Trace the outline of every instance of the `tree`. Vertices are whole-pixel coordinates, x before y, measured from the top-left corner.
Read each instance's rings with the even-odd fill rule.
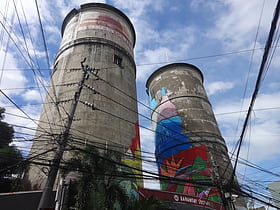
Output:
[[[66,163],[67,168],[64,172],[65,175],[74,170],[79,172],[79,177],[75,184],[76,186],[76,202],[75,209],[84,210],[91,210],[95,209],[102,210],[114,210],[112,209],[129,210],[133,209],[136,210],[162,210],[167,209],[163,202],[154,197],[141,199],[137,199],[131,195],[129,195],[130,191],[128,192],[123,182],[124,180],[128,181],[132,178],[126,174],[133,174],[128,169],[129,167],[124,166],[122,162],[122,157],[119,152],[107,150],[101,153],[95,148],[91,146],[88,146],[84,149],[79,149],[70,160]]]
[[[5,109],[0,107],[0,148],[1,148],[9,147],[10,142],[11,143],[14,136],[14,131],[13,127],[8,124],[7,123],[2,121],[4,119],[4,115]]]
[[[125,209],[127,205],[128,197],[124,189],[121,184],[120,185],[121,180],[115,177],[122,176],[122,172],[120,171],[118,167],[115,163],[122,160],[119,153],[108,150],[101,154],[95,147],[87,146],[86,148],[74,153],[74,156],[67,162],[68,168],[64,173],[67,174],[73,169],[77,171],[80,176],[76,182],[76,186],[78,190],[76,197],[76,208],[84,210],[91,209],[115,209],[119,207],[121,209]]]
[[[14,165],[23,159],[23,158],[20,152],[14,146],[10,146],[10,142],[11,143],[14,136],[14,130],[12,126],[5,122],[3,122],[5,109],[0,107],[0,169],[4,170],[0,173],[0,192],[9,192],[18,190],[20,183],[19,178],[14,175],[19,174],[19,170],[14,168],[10,169],[8,169],[9,166]]]

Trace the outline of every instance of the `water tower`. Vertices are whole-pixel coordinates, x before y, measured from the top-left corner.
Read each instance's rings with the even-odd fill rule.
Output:
[[[146,85],[150,100],[150,106],[152,111],[151,116],[155,133],[155,154],[159,173],[163,178],[160,183],[161,190],[186,194],[194,197],[205,198],[215,202],[222,203],[222,198],[221,191],[223,191],[223,185],[230,182],[233,170],[229,158],[226,144],[220,133],[212,108],[203,86],[203,76],[200,70],[196,66],[185,63],[174,63],[162,67],[155,71],[148,79]],[[168,182],[165,177],[171,177]]]
[[[73,9],[64,19],[61,30],[62,36],[60,47],[55,59],[51,82],[41,115],[40,120],[33,145],[31,150],[30,157],[37,156],[34,161],[48,164],[52,159],[54,152],[49,150],[56,147],[67,118],[71,115],[69,112],[71,103],[76,97],[75,92],[80,84],[80,79],[83,73],[82,68],[88,69],[88,75],[84,82],[72,123],[67,147],[63,159],[66,160],[71,156],[71,145],[74,146],[94,145],[101,148],[111,148],[125,153],[130,148],[134,152],[138,150],[140,146],[139,139],[137,107],[136,99],[136,69],[134,59],[133,49],[135,44],[135,33],[133,25],[124,13],[113,7],[105,4],[97,3],[90,3],[81,5],[80,9]],[[43,188],[49,170],[47,166],[35,164],[31,165],[27,175],[33,189],[39,189]],[[45,154],[36,156],[44,152]]]

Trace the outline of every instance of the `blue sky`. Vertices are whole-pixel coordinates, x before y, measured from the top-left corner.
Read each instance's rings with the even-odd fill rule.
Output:
[[[137,88],[138,100],[148,105],[148,97],[145,91],[145,83],[150,74],[158,68],[171,62],[188,62],[199,67],[204,75],[204,84],[221,130],[231,152],[239,137],[245,117],[245,112],[239,112],[247,110],[254,87],[262,56],[277,0],[253,0],[249,1],[239,0],[215,0],[211,1],[201,0],[137,0],[130,1],[114,0],[112,1],[98,1],[113,5],[125,13],[131,19],[136,31],[135,59],[137,67]],[[279,137],[280,123],[279,118],[280,98],[279,61],[280,53],[278,47],[276,49],[260,89],[246,134],[245,141],[241,151],[241,157],[275,173],[279,173],[280,145]],[[19,105],[25,105],[21,108],[33,118],[39,119],[41,106],[30,104],[42,103],[44,96],[44,91],[41,87],[41,95],[38,89],[29,87],[36,86],[34,76],[30,70],[23,70],[29,68],[14,44],[8,37],[2,25],[0,25],[0,65],[1,71],[0,88]],[[60,33],[60,26],[65,16],[71,9],[76,8],[86,1],[72,0],[67,1],[59,0],[38,0],[51,65],[58,49],[61,38]],[[23,29],[26,35],[28,48],[33,59],[35,58],[33,47],[42,70],[48,68],[35,4],[34,0],[15,0],[19,14],[20,19],[24,25]],[[25,45],[17,17],[13,16],[14,7],[12,1],[6,0],[0,4],[0,19],[28,60],[27,53],[23,50]],[[238,168],[240,183],[250,185],[247,179],[259,180],[264,185],[279,178],[253,169],[240,164]],[[35,124],[30,120],[14,116],[10,114],[24,115],[1,94],[0,105],[7,109],[6,121],[12,124],[35,128]],[[145,129],[141,129],[142,150],[154,152],[153,133]],[[37,76],[37,80],[48,82],[49,72],[41,70],[44,74]],[[139,104],[139,113],[149,117],[150,111]],[[22,11],[21,3],[23,5],[32,40],[27,33],[24,15]],[[33,134],[33,130],[15,127],[17,132],[28,133]],[[27,151],[28,143],[17,143],[22,150]],[[140,123],[145,126],[150,127],[150,123],[145,119],[140,118]],[[155,170],[153,166],[145,165],[148,169]],[[156,187],[154,183],[147,183],[147,186]],[[24,136],[17,133],[18,138]],[[24,138],[32,138],[25,134]],[[2,18],[6,14],[7,19]]]

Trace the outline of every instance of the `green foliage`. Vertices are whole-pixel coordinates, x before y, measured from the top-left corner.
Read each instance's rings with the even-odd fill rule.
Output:
[[[75,153],[73,157],[67,164],[70,166],[71,170],[75,170],[79,171],[80,177],[77,182],[77,186],[78,192],[76,196],[76,208],[84,210],[91,209],[96,209],[100,210],[105,209],[115,209],[117,205],[122,209],[124,209],[126,205],[128,200],[128,196],[126,195],[125,191],[116,177],[121,175],[120,171],[115,163],[122,160],[118,153],[110,151],[106,151],[100,155],[100,152],[94,148],[88,146],[83,150]],[[64,172],[66,174],[70,172],[70,170]]]
[[[13,127],[12,127],[8,124],[7,123],[2,121],[4,119],[4,115],[5,109],[0,107],[0,148],[8,147],[9,145],[10,142],[11,144],[14,135],[14,131]]]
[[[15,147],[11,146],[6,146],[8,147],[0,148],[0,168],[3,169],[7,168],[7,167],[15,164],[21,160],[22,160],[22,156],[21,154]],[[14,172],[14,170],[9,170],[4,174],[10,174]],[[2,175],[1,173],[0,177]]]
[[[79,177],[76,181],[71,183],[72,186],[75,185],[75,187],[70,187],[70,197],[72,204],[70,207],[71,209],[88,210],[114,210],[112,209],[121,210],[161,210],[168,209],[164,207],[164,203],[156,198],[152,197],[140,200],[131,198],[128,194],[127,189],[124,189],[123,181],[129,179],[125,177],[124,171],[128,170],[116,164],[121,161],[121,155],[117,152],[106,150],[103,154],[93,147],[87,146],[86,148],[74,153],[73,158],[67,161],[68,169],[63,172],[65,177],[70,171],[78,171]],[[74,196],[76,201],[74,205],[73,200]]]
[[[16,177],[15,176],[20,174],[22,170],[18,167],[8,169],[9,166],[16,165],[17,163],[23,159],[23,158],[20,152],[13,146],[8,145],[12,142],[12,141],[14,134],[14,129],[10,125],[5,122],[3,122],[5,109],[0,107],[0,169],[4,170],[0,175],[0,192],[7,192],[16,191],[21,189],[21,179]]]

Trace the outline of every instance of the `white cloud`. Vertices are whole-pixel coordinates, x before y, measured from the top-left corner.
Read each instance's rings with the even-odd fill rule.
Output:
[[[221,41],[227,48],[232,49],[244,49],[252,47],[257,31],[258,26],[259,18],[261,14],[262,5],[262,1],[248,1],[245,5],[243,0],[223,0],[224,8],[217,13],[217,15],[214,28],[208,34],[211,38],[215,38]],[[272,19],[272,14],[271,12],[275,6],[275,1],[266,1],[265,8],[262,17],[258,37],[258,41],[262,39],[267,36],[269,26]],[[221,4],[221,1],[216,4]]]
[[[280,124],[276,122],[273,118],[272,120],[266,120],[261,122],[257,122],[256,124],[251,127],[250,143],[250,147],[251,157],[255,162],[259,162],[264,160],[265,159],[277,159],[278,156],[279,158],[279,150],[280,146],[279,137]],[[248,138],[247,136],[247,140],[248,142]],[[246,132],[249,133],[249,131]],[[242,156],[245,157],[247,156]]]
[[[36,120],[40,119],[39,118],[41,106],[33,106],[29,105],[23,106],[21,108],[24,112],[28,114],[28,116],[25,115],[22,111],[11,105],[11,103],[3,102],[3,100],[1,100],[0,103],[0,107],[5,107],[6,111],[7,115],[6,113],[5,120],[15,125],[17,125],[24,126],[28,128],[32,128],[34,129],[37,127]],[[34,134],[35,131],[31,129],[27,129],[22,133],[29,134]],[[16,128],[16,130],[21,130],[24,128]],[[30,120],[33,119],[34,121]]]
[[[280,63],[279,62],[280,58],[280,54],[279,51],[276,51],[276,54],[274,54],[271,64],[271,68],[272,67],[275,69],[279,69],[280,67]],[[277,73],[279,73],[278,70]]]
[[[148,129],[145,128],[141,127],[140,129],[141,145],[142,150],[150,153],[154,153],[155,147],[154,136],[154,132],[150,130],[149,129],[153,129],[151,127],[151,125],[146,125],[144,126],[148,128]],[[147,123],[150,124],[152,123]]]
[[[33,101],[41,102],[42,100],[40,93],[38,90],[30,90],[26,91],[23,95],[22,93],[22,97],[23,97],[25,101],[30,101],[28,102]]]
[[[194,42],[195,38],[195,29],[190,27],[186,27],[184,28],[180,28],[172,30],[168,30],[155,32],[149,37],[145,36],[145,40],[142,40],[142,46],[139,48],[142,48],[142,52],[138,53],[136,57],[137,64],[139,64],[137,72],[137,80],[142,82],[146,80],[148,76],[160,66],[165,65],[171,61],[178,60],[183,59],[181,58],[186,58],[189,52],[190,48]],[[153,43],[153,47],[148,47],[149,43]],[[181,44],[177,45],[178,39],[181,41]],[[146,30],[143,28],[142,34]],[[142,64],[151,64],[149,65],[140,65]],[[154,31],[151,28],[150,31]]]
[[[154,63],[156,65],[141,65],[138,67],[137,76],[137,80],[140,80],[145,81],[148,76],[155,70],[155,67],[159,67],[160,63],[168,62],[169,58],[167,57],[172,53],[169,48],[163,47],[159,47],[161,48],[153,49],[148,49],[143,52],[143,56],[141,60],[143,63],[140,64],[152,64]]]
[[[1,77],[0,83],[0,87],[6,94],[11,95],[19,94],[23,91],[21,90],[15,89],[13,88],[19,87],[23,87],[27,84],[27,80],[23,73],[17,68],[18,64],[17,65],[17,60],[12,54],[8,52],[5,55],[5,51],[0,50],[0,61],[1,69],[4,68],[4,70],[0,72]],[[4,63],[4,59],[5,61],[5,66]],[[10,90],[5,90],[5,89],[9,89]]]
[[[144,160],[142,163],[143,170],[145,170],[154,173],[158,173],[157,164],[156,166],[154,153],[155,147],[154,136],[154,132],[145,128],[141,127],[140,130],[141,149],[142,151],[142,159]],[[154,189],[159,189],[159,181],[157,180],[145,180],[144,183],[145,188]],[[147,127],[151,130],[151,126],[145,126]],[[146,175],[150,175],[152,174],[148,174]],[[144,175],[146,174],[145,172]]]
[[[166,64],[171,60],[175,60],[179,58],[186,58],[189,49],[195,38],[195,29],[189,26],[181,27],[178,27],[174,24],[166,29],[162,30],[155,28],[163,24],[156,19],[148,19],[147,12],[152,10],[153,11],[160,14],[166,6],[174,6],[174,4],[172,3],[159,0],[154,1],[150,0],[144,1],[139,0],[135,1],[128,1],[114,0],[113,2],[117,8],[123,9],[126,14],[134,25],[137,37],[136,39],[135,56],[136,63],[140,65],[137,70],[137,81],[144,82],[150,73],[163,64],[142,66],[141,64],[161,63]],[[178,40],[180,40],[180,44],[178,46]]]
[[[244,140],[246,146],[250,138],[250,159],[255,163],[266,160],[271,160],[278,156],[279,156],[279,152],[280,142],[278,141],[280,126],[280,113],[278,109],[269,109],[271,108],[280,107],[280,92],[277,92],[269,94],[262,94],[258,95],[254,108],[255,111],[251,114],[251,119],[247,129],[247,133]],[[228,144],[236,143],[238,138],[241,133],[241,126],[242,128],[246,112],[240,114],[239,112],[241,108],[241,102],[231,101],[227,101],[226,103],[222,102],[215,107],[215,113],[225,113],[221,115],[216,115],[219,126],[223,130],[223,135],[227,141]],[[250,97],[244,100],[244,107],[248,107],[250,101]],[[245,152],[246,154],[247,149],[242,151],[242,156],[246,157]],[[239,129],[236,128],[239,123]]]
[[[223,101],[222,101],[214,107],[214,111],[216,115],[218,121],[221,126],[230,125],[230,128],[231,127],[237,123],[239,118],[240,112],[241,111],[246,111],[248,108],[251,98],[248,98],[244,99],[244,102],[240,101],[235,101],[235,99],[234,98],[230,98]],[[256,110],[253,114],[259,118],[263,120],[266,119],[271,119],[272,117],[277,119],[277,117],[280,113],[276,115],[275,116],[275,111],[277,114],[277,109],[269,109],[266,108],[280,107],[280,92],[274,92],[276,93],[266,94],[259,94],[255,103],[255,105],[253,109]],[[241,119],[244,119],[245,112],[243,112],[243,115],[241,112],[243,118]],[[243,110],[241,110],[241,104],[243,104]],[[263,109],[267,109],[267,110],[261,110]]]
[[[156,11],[162,11],[165,6],[165,2],[164,2],[160,0],[144,0],[146,1],[141,0],[127,1],[117,0],[113,0],[114,4],[117,8],[121,8],[127,10],[128,12],[128,14],[132,19],[137,18],[140,16],[144,16],[144,15],[149,7],[155,10]]]
[[[206,87],[206,89],[208,96],[213,95],[220,92],[226,92],[228,90],[232,89],[234,86],[235,85],[231,82],[225,82],[219,81],[217,82],[213,82],[205,85]]]
[[[275,90],[279,90],[280,88],[280,82],[271,82],[273,83],[269,83],[269,85],[268,85],[270,89]]]

